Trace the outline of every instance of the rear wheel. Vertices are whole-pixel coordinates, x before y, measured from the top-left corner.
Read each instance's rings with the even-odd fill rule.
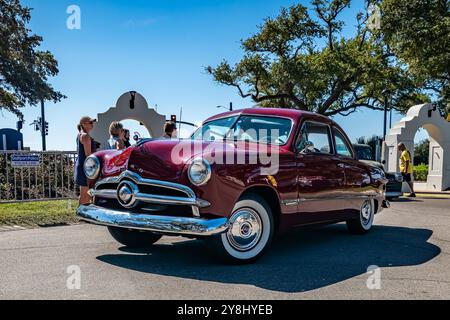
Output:
[[[363,202],[360,211],[359,218],[350,220],[347,220],[347,227],[350,233],[357,234],[365,234],[369,232],[373,225],[375,213],[375,204],[374,200],[367,200]]]
[[[124,245],[130,247],[143,247],[150,246],[156,242],[161,239],[162,235],[154,234],[154,233],[136,230],[132,230],[123,228],[113,227],[108,227],[109,232],[115,240]]]
[[[214,252],[223,260],[233,263],[241,264],[254,262],[263,255],[269,246],[272,240],[274,232],[274,222],[271,210],[269,206],[264,199],[256,195],[248,195],[236,203],[231,216],[229,229],[224,233],[216,237],[212,238]]]

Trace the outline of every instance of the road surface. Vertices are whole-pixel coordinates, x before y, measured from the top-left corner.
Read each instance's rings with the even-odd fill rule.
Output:
[[[450,200],[425,199],[405,200],[395,203],[376,218],[376,225],[370,234],[365,236],[353,236],[348,234],[344,224],[315,228],[301,229],[278,238],[265,256],[255,264],[244,266],[223,266],[210,255],[204,242],[180,238],[164,237],[152,248],[144,250],[133,250],[125,248],[112,239],[105,228],[86,224],[64,227],[0,232],[0,299],[281,299],[450,299]],[[367,269],[371,265],[379,266],[378,271],[368,274]]]

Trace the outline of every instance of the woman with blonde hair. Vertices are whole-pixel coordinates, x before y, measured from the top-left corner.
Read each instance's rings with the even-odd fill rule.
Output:
[[[111,123],[109,130],[110,135],[110,139],[108,141],[109,149],[116,150],[121,150],[125,149],[125,145],[124,141],[125,139],[124,135],[125,131],[124,132],[123,125],[119,122],[115,121]]]
[[[79,204],[82,205],[90,204],[91,198],[88,193],[88,180],[84,172],[84,163],[87,157],[96,152],[96,144],[94,140],[89,134],[93,128],[96,120],[86,116],[81,118],[78,125],[77,124],[78,133],[76,141],[77,145],[77,153],[78,157],[75,163],[74,174],[75,182],[80,188],[80,193]]]

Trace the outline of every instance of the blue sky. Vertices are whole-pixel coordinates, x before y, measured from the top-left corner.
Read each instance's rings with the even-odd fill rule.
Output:
[[[42,47],[51,51],[59,62],[60,75],[50,80],[54,87],[69,97],[58,104],[47,103],[47,117],[50,127],[47,145],[50,150],[75,150],[76,125],[80,117],[85,114],[93,117],[114,105],[118,97],[126,91],[135,90],[144,95],[151,106],[158,105],[158,112],[165,115],[176,114],[183,108],[183,120],[197,123],[220,111],[214,106],[227,105],[231,101],[239,108],[251,107],[254,103],[248,99],[241,99],[234,89],[215,84],[204,71],[204,66],[215,65],[225,58],[232,62],[238,61],[242,54],[239,41],[253,33],[266,16],[276,16],[282,6],[288,6],[299,1],[247,0],[191,0],[187,1],[171,0],[134,0],[130,1],[82,0],[21,0],[24,5],[34,8],[30,28],[45,39]],[[336,121],[346,130],[352,140],[360,136],[370,136],[374,134],[382,134],[383,112],[364,110],[347,117],[335,117]],[[33,131],[29,124],[39,116],[39,108],[30,106],[23,110],[26,121],[24,135],[25,145],[37,150],[41,149],[40,134]],[[81,30],[70,30],[66,28],[67,7],[74,4],[81,8]],[[354,1],[353,6],[341,16],[346,23],[345,32],[351,34],[354,27],[354,17],[364,1]],[[13,115],[4,111],[0,116],[0,127],[14,127],[17,120]],[[400,120],[402,116],[394,114],[394,122]]]

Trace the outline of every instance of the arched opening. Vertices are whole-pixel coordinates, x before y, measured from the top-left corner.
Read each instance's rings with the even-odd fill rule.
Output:
[[[164,115],[158,114],[155,110],[148,107],[148,104],[143,96],[134,91],[123,94],[118,100],[115,106],[111,107],[106,112],[97,114],[98,121],[95,125],[90,135],[101,144],[99,149],[104,149],[108,146],[109,132],[109,127],[112,121],[120,121],[124,123],[125,128],[129,127],[130,131],[138,132],[148,137],[157,138],[162,136],[164,124],[166,118]],[[144,128],[140,127],[140,123],[144,123]],[[127,121],[131,119],[131,123]]]
[[[450,123],[446,121],[438,111],[430,104],[412,106],[405,117],[393,127],[385,138],[383,156],[389,172],[399,172],[399,161],[400,153],[397,146],[400,142],[404,143],[407,149],[411,151],[413,158],[415,147],[428,136],[429,141],[428,170],[426,181],[418,189],[428,191],[442,191],[450,188],[450,162],[443,159],[450,156]],[[422,175],[420,180],[424,180]]]
[[[140,139],[147,138],[152,138],[152,137],[149,131],[146,127],[145,125],[138,121],[130,119],[127,119],[120,121],[125,129],[129,130],[130,132],[130,142],[132,145],[136,143],[136,138]]]
[[[427,130],[421,127],[415,132],[414,143],[414,147],[412,151],[411,149],[411,154],[413,162],[413,171],[414,185],[416,190],[426,190],[426,186],[428,177],[429,169],[430,137]]]

